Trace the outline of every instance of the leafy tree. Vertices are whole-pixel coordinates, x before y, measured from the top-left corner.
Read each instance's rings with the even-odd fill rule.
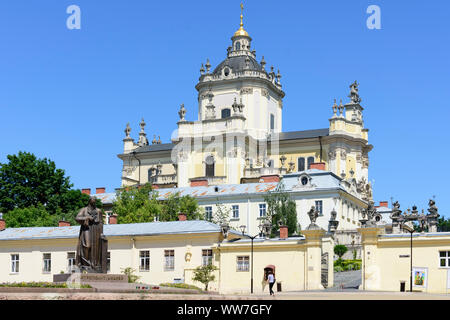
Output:
[[[153,222],[156,217],[160,216],[162,210],[161,205],[157,200],[157,194],[152,192],[152,188],[150,184],[139,187],[131,187],[118,191],[116,199],[113,204],[113,212],[118,215],[118,223],[123,224]]]
[[[230,219],[231,212],[231,208],[227,207],[226,207],[222,204],[217,203],[216,206],[216,210],[213,214],[211,222],[212,222],[219,225],[224,224],[228,224]]]
[[[200,218],[200,209],[195,198],[188,196],[181,197],[177,194],[169,196],[166,200],[162,201],[158,200],[158,193],[153,191],[151,184],[147,184],[140,187],[129,187],[122,190],[118,191],[116,199],[113,204],[113,212],[118,215],[118,224],[154,222],[156,217],[160,221],[177,221],[179,212],[186,213],[188,221]]]
[[[39,204],[45,205],[46,210],[51,214],[55,214],[59,208],[63,212],[67,212],[80,207],[80,203],[86,206],[89,196],[83,194],[78,190],[71,190],[72,185],[62,169],[57,169],[55,163],[45,158],[40,160],[33,154],[25,152],[20,152],[16,155],[7,155],[9,162],[0,164],[0,210],[5,213],[17,208],[22,208],[35,207]]]
[[[443,218],[445,217],[442,217],[438,218],[438,230],[441,232],[445,232],[450,231],[450,218],[448,219]]]
[[[215,271],[219,269],[218,268],[211,264],[209,264],[205,266],[200,266],[195,269],[194,270],[194,275],[193,280],[201,283],[205,285],[205,291],[209,290],[208,289],[209,283],[215,280],[215,275],[213,275],[214,270]]]
[[[201,211],[199,207],[196,199],[190,196],[182,196],[181,198],[179,193],[171,195],[165,200],[161,201],[162,207],[162,213],[161,211],[160,221],[178,221],[178,214],[181,212],[186,214],[188,220],[193,220],[201,218]]]
[[[72,189],[72,185],[69,178],[65,176],[65,172],[61,169],[57,169],[55,163],[46,158],[40,160],[33,154],[25,152],[20,152],[16,155],[7,155],[8,163],[0,163],[0,212],[4,213],[6,223],[8,227],[31,227],[56,226],[59,220],[69,220],[69,222],[75,223],[74,216],[78,211],[88,203],[89,195],[84,194],[79,190]]]
[[[279,224],[286,225],[288,228],[289,237],[293,235],[298,231],[296,204],[290,197],[290,195],[286,192],[284,188],[284,184],[280,182],[274,191],[267,193],[269,194],[263,198],[267,204],[267,218],[272,224],[271,237],[275,237],[279,228]]]
[[[8,212],[4,216],[8,228],[33,227],[56,226],[58,223],[58,216],[54,215],[50,215],[42,204],[38,204],[37,207],[21,208],[17,208]]]
[[[341,260],[342,256],[348,251],[347,247],[344,245],[336,245],[334,248],[334,252],[337,256],[338,254],[339,260]]]

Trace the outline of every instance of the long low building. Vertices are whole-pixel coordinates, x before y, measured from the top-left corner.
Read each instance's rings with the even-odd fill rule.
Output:
[[[257,238],[254,244],[254,263],[252,267],[251,241],[241,234],[231,230],[225,235],[220,226],[206,221],[190,221],[162,222],[120,225],[104,225],[104,233],[108,241],[108,274],[120,274],[127,267],[135,268],[135,274],[140,277],[139,282],[155,285],[163,283],[185,283],[203,286],[192,280],[195,267],[211,263],[217,266],[216,280],[210,284],[209,289],[223,293],[250,293],[251,273],[253,267],[255,281],[254,292],[268,291],[264,284],[267,268],[272,268],[276,272],[277,286],[278,290],[312,290],[333,285],[333,260],[326,257],[332,257],[333,241],[323,230],[304,231],[304,236],[288,238],[287,231],[280,232],[280,238],[273,239]],[[71,272],[75,262],[75,254],[80,226],[65,227],[0,229],[0,283],[39,281],[52,281],[54,274]]]
[[[367,208],[367,203],[358,197],[356,180],[348,181],[337,176],[332,172],[316,169],[311,169],[306,171],[283,175],[282,181],[284,189],[296,203],[297,218],[301,231],[309,225],[309,218],[307,213],[313,205],[320,213],[316,223],[324,230],[328,230],[332,212],[336,212],[336,220],[339,221],[338,230],[356,230],[360,225],[359,221],[362,217],[362,210]],[[268,182],[207,186],[200,186],[162,189],[157,190],[160,200],[164,200],[173,195],[178,194],[182,196],[188,195],[197,199],[200,205],[205,211],[205,219],[210,220],[217,211],[217,204],[224,206],[230,213],[230,223],[232,227],[238,230],[240,225],[245,225],[250,234],[258,233],[258,226],[267,215],[267,205],[264,198],[278,187],[279,181]],[[93,195],[101,199],[108,212],[116,197],[114,193]]]

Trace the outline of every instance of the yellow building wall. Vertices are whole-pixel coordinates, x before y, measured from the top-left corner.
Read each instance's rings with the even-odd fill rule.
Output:
[[[404,236],[390,237],[378,236],[374,243],[363,243],[364,249],[363,269],[365,274],[365,283],[361,286],[367,290],[384,291],[400,291],[400,282],[405,281],[406,292],[410,289],[410,239],[409,234]],[[419,268],[428,268],[428,283],[426,288],[422,288],[413,286],[413,291],[419,291],[433,293],[450,293],[450,289],[447,289],[447,273],[450,268],[440,267],[439,251],[450,251],[450,234],[446,233],[441,235],[434,235],[424,234],[418,237],[413,237],[413,262],[411,266]]]

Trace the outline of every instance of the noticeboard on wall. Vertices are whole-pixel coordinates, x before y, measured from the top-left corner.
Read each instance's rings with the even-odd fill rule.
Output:
[[[413,267],[413,286],[418,288],[422,288],[426,289],[427,287],[428,268]]]

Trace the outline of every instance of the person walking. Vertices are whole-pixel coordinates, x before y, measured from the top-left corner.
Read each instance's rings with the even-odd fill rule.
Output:
[[[273,272],[271,271],[268,276],[268,280],[269,286],[270,295],[274,295],[273,288],[275,282],[275,278]]]

